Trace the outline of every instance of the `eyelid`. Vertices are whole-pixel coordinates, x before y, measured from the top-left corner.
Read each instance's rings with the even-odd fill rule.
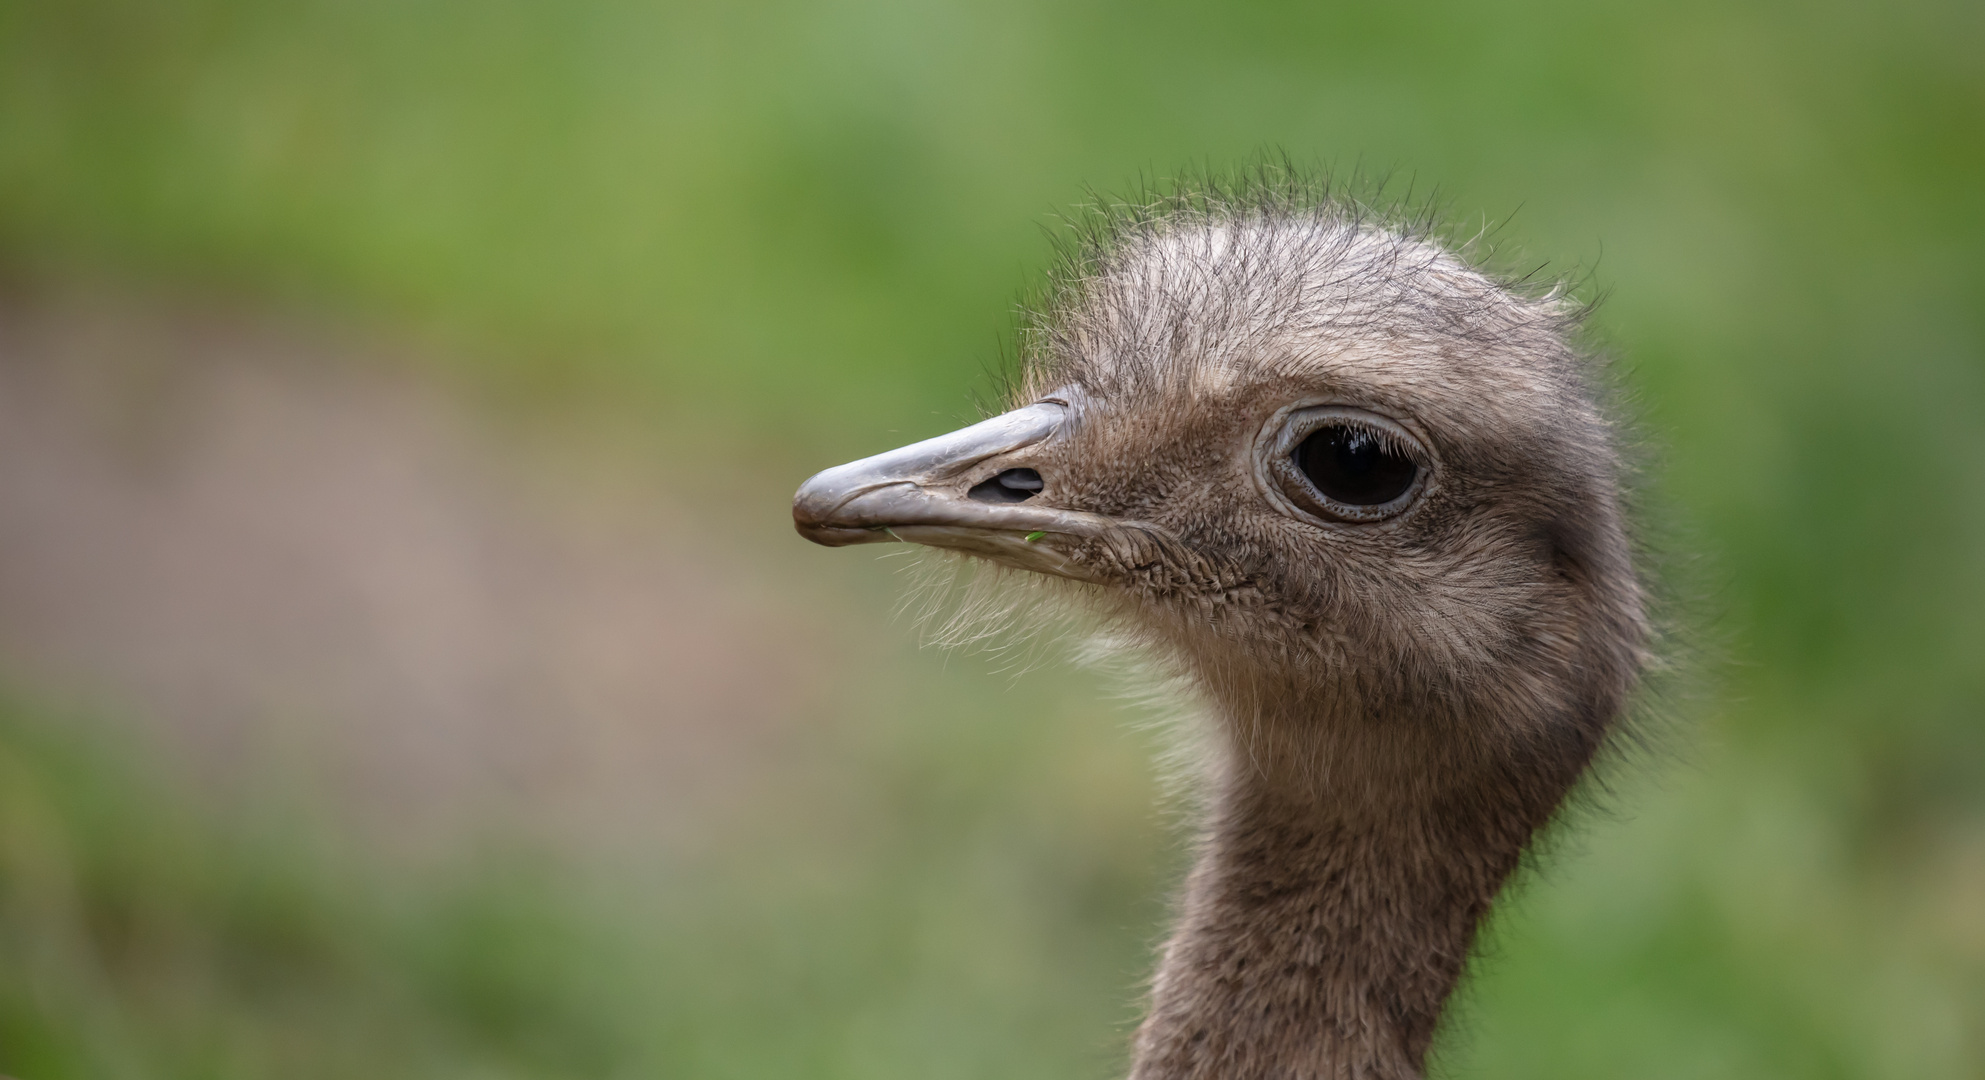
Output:
[[[1292,427],[1291,453],[1299,453],[1306,440],[1320,431],[1333,427],[1355,428],[1373,438],[1383,452],[1403,457],[1424,468],[1424,454],[1416,444],[1383,427],[1350,417],[1325,417],[1314,423]]]
[[[1309,435],[1322,428],[1336,424],[1359,427],[1379,437],[1382,445],[1409,458],[1424,467],[1431,464],[1432,458],[1419,439],[1402,424],[1375,412],[1357,407],[1330,404],[1304,407],[1291,411],[1284,420],[1279,442],[1284,449],[1292,451]]]

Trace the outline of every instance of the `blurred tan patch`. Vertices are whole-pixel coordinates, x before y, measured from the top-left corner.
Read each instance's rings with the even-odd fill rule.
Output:
[[[748,792],[833,657],[836,637],[809,618],[825,585],[784,578],[739,542],[709,540],[738,534],[739,505],[684,505],[659,453],[650,464],[621,441],[590,438],[582,418],[531,425],[530,438],[406,371],[389,353],[238,316],[98,300],[14,299],[0,305],[0,671],[12,684],[130,718],[212,785],[321,785],[373,836],[415,846],[504,820],[563,839],[666,835],[693,842],[705,820]]]

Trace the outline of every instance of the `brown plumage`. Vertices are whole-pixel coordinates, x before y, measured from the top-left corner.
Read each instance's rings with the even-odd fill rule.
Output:
[[[1109,625],[1195,685],[1213,716],[1202,839],[1134,1046],[1133,1080],[1416,1077],[1489,904],[1610,734],[1644,663],[1648,632],[1621,509],[1619,453],[1567,303],[1505,286],[1416,231],[1385,226],[1350,205],[1259,195],[1174,200],[1157,211],[1118,216],[1077,251],[1031,334],[1013,411],[953,434],[819,474],[798,492],[793,513],[801,534],[830,545],[898,539],[952,549],[1061,581]]]

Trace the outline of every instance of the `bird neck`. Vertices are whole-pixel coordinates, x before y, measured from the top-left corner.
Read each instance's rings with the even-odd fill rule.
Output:
[[[1186,882],[1178,923],[1163,951],[1148,1017],[1137,1033],[1132,1080],[1238,1080],[1419,1077],[1444,1004],[1462,973],[1478,925],[1537,827],[1553,813],[1577,768],[1552,768],[1563,776],[1511,776],[1530,755],[1457,754],[1429,734],[1420,748],[1395,725],[1335,725],[1341,736],[1331,745],[1263,746],[1286,726],[1256,714],[1247,725],[1223,724],[1229,742],[1225,774],[1214,779],[1199,857]]]

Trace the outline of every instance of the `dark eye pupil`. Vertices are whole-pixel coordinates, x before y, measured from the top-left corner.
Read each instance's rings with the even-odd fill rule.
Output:
[[[1409,491],[1419,470],[1414,461],[1390,451],[1376,434],[1363,428],[1336,424],[1319,429],[1308,436],[1294,453],[1294,463],[1320,492],[1331,499],[1354,506],[1374,506],[1391,502]]]

